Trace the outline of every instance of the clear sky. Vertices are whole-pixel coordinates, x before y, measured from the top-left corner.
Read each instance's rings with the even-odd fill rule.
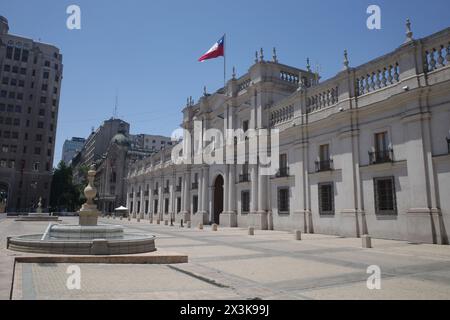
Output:
[[[254,52],[262,46],[265,50],[265,58],[270,59],[273,45],[277,48],[278,59],[282,63],[304,68],[306,57],[310,57],[313,67],[319,65],[322,79],[331,77],[342,69],[343,50],[348,49],[351,66],[356,66],[393,50],[405,41],[405,19],[410,17],[415,38],[423,37],[450,26],[450,0],[444,0],[312,0],[308,1],[300,0],[230,0],[226,1],[202,0],[109,0],[38,0],[0,0],[0,14],[8,17],[11,33],[33,38],[58,46],[62,50],[64,69],[55,154],[55,164],[60,160],[63,141],[73,136],[88,137],[92,127],[98,127],[102,121],[113,115],[116,91],[119,97],[119,117],[131,123],[131,132],[169,135],[181,124],[181,111],[190,95],[197,99],[202,94],[204,84],[210,93],[223,86],[223,59],[219,58],[202,63],[196,62],[223,34],[227,33],[227,73],[231,76],[231,67],[235,65],[239,76],[248,70],[254,59]],[[373,3],[381,7],[381,30],[370,30],[366,27],[367,7]],[[68,30],[66,9],[71,3],[81,7],[81,30]]]

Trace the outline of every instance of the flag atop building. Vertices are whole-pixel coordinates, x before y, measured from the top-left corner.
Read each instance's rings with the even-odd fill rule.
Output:
[[[203,55],[198,59],[199,62],[203,62],[205,60],[216,58],[222,56],[225,54],[224,49],[225,35],[224,35]]]

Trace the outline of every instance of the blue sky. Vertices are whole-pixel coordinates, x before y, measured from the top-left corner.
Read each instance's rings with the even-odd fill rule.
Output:
[[[11,33],[38,39],[58,46],[63,53],[64,75],[61,97],[55,156],[55,164],[60,160],[62,145],[65,139],[74,136],[86,137],[93,126],[98,127],[103,120],[112,117],[117,90],[119,97],[119,116],[130,123],[132,133],[147,133],[169,135],[181,124],[181,110],[190,94],[196,99],[202,94],[204,84],[211,92],[223,86],[223,58],[198,63],[197,59],[223,34],[227,34],[227,72],[230,76],[232,65],[236,66],[238,76],[246,72],[253,62],[255,50],[264,47],[266,59],[271,57],[272,46],[277,47],[279,62],[304,68],[306,57],[310,57],[313,67],[319,64],[322,78],[329,78],[342,69],[343,50],[348,49],[351,66],[356,66],[395,49],[405,40],[405,19],[410,17],[415,38],[425,36],[450,26],[450,0],[390,0],[292,1],[240,0],[219,1],[209,0],[158,0],[154,1],[134,0],[73,0],[69,1],[61,0],[1,0],[0,13],[8,18]],[[382,30],[370,30],[366,28],[367,7],[372,4],[381,6]],[[67,30],[66,25],[66,9],[71,3],[81,7],[81,30]]]

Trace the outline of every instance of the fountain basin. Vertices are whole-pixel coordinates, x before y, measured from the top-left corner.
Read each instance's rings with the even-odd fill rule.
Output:
[[[56,254],[75,255],[116,255],[135,254],[156,251],[155,242],[155,236],[151,235],[141,234],[126,233],[119,237],[107,239],[97,238],[88,239],[66,238],[56,238],[48,235],[44,240],[42,234],[25,235],[7,238],[7,249],[23,252],[34,253]]]

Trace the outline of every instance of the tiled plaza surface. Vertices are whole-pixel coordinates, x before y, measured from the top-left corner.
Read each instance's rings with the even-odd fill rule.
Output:
[[[415,244],[399,241],[372,239],[372,249],[361,249],[361,239],[312,234],[303,234],[301,242],[294,240],[294,235],[288,232],[255,230],[255,236],[248,236],[245,228],[220,228],[216,233],[207,225],[203,231],[193,227],[191,229],[152,224],[148,220],[132,221],[102,218],[99,223],[123,224],[134,232],[148,232],[157,235],[156,245],[158,249],[186,254],[190,257],[188,264],[158,265],[81,264],[81,290],[68,290],[66,286],[68,264],[16,264],[12,299],[262,299],[450,299],[450,246]],[[15,253],[5,249],[6,235],[37,233],[42,232],[48,224],[44,222],[16,222],[12,219],[0,218],[0,268],[0,298],[9,298],[12,269],[12,257]],[[368,290],[366,282],[368,277],[367,268],[372,265],[381,267],[381,290]],[[76,218],[64,218],[62,223],[76,223]]]

